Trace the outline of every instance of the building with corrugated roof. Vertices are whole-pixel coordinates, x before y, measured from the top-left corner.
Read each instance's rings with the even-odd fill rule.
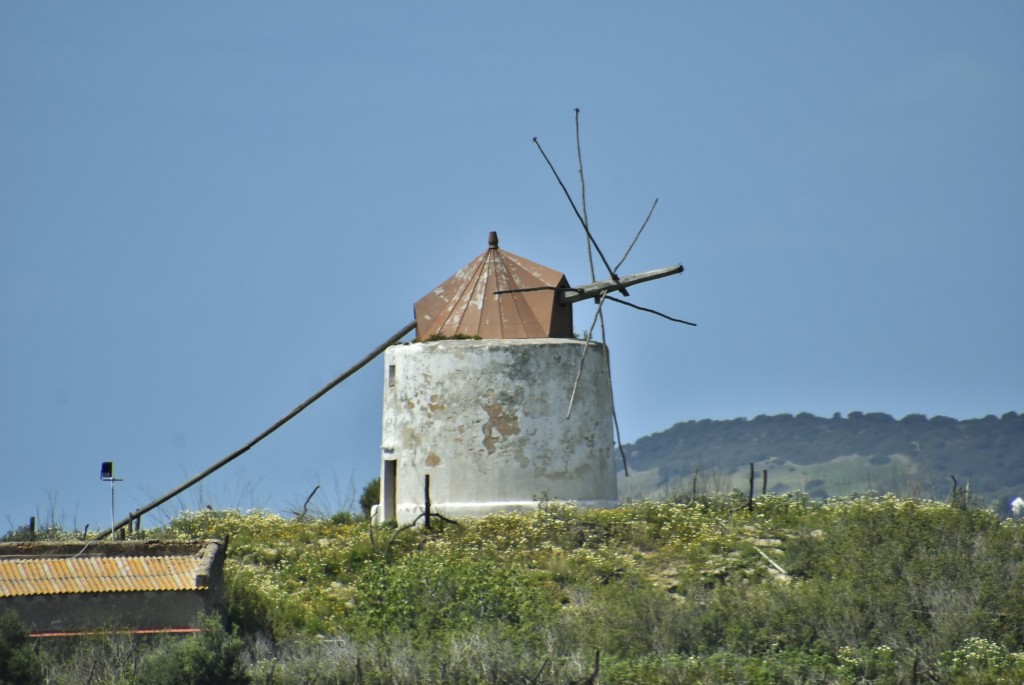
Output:
[[[382,439],[381,502],[375,516],[377,521],[413,522],[425,510],[427,476],[432,511],[454,518],[482,516],[492,512],[530,510],[545,500],[573,501],[585,506],[616,506],[617,500],[610,379],[606,346],[573,338],[572,307],[559,301],[570,285],[562,273],[499,248],[497,235],[491,232],[487,250],[414,304],[418,341],[386,349]]]
[[[0,610],[13,609],[34,636],[63,635],[107,629],[127,629],[137,632],[177,632],[194,630],[197,617],[201,612],[221,612],[223,599],[223,568],[227,542],[207,540],[203,541],[128,541],[18,542],[0,543]]]

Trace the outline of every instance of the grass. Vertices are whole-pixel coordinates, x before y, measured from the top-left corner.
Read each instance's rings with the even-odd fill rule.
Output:
[[[1024,526],[973,506],[965,497],[949,503],[887,495],[813,500],[800,493],[759,497],[752,512],[741,495],[704,495],[676,502],[641,501],[611,510],[584,510],[553,502],[530,514],[503,514],[431,530],[375,528],[365,522],[287,519],[266,512],[204,511],[180,515],[159,535],[187,537],[231,537],[227,564],[228,616],[246,645],[238,656],[246,677],[258,683],[548,683],[585,682],[598,663],[600,683],[778,683],[1019,682],[1024,680]],[[74,682],[58,674],[72,659],[55,655],[46,663],[52,682]],[[203,655],[198,644],[163,654]],[[125,669],[107,682],[132,682]]]

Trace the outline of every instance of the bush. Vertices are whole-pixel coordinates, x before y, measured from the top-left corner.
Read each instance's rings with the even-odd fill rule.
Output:
[[[359,499],[360,508],[365,518],[370,518],[372,507],[380,503],[380,478],[376,477],[367,483],[364,487]]]
[[[503,565],[488,560],[448,558],[439,555],[418,552],[404,557],[393,564],[377,561],[366,565],[357,582],[353,620],[359,625],[377,633],[407,630],[419,637],[490,623],[507,625],[513,627],[537,621],[544,607],[553,603],[544,600],[522,570],[513,565]]]
[[[32,685],[43,683],[43,672],[40,659],[28,641],[28,633],[14,611],[0,611],[0,685]]]
[[[202,632],[179,641],[167,644],[147,656],[140,665],[136,680],[139,685],[248,685],[251,681],[244,668],[241,660],[244,644],[234,633],[227,633],[217,617],[207,616],[201,622]]]

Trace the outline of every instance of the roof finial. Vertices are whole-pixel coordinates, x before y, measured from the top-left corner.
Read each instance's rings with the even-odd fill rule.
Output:
[[[498,249],[498,236],[496,231],[490,231],[488,241],[489,245],[489,249]]]

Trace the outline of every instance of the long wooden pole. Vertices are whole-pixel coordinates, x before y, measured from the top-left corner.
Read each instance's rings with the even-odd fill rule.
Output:
[[[373,360],[389,347],[397,342],[416,327],[416,322],[412,321],[371,352],[356,364],[331,381],[244,446],[223,458],[197,475],[171,491],[141,508],[134,511],[127,517],[112,525],[111,530],[98,532],[96,539],[102,539],[117,529],[129,524],[133,520],[159,506],[188,489],[246,452],[288,422],[321,397]]]

